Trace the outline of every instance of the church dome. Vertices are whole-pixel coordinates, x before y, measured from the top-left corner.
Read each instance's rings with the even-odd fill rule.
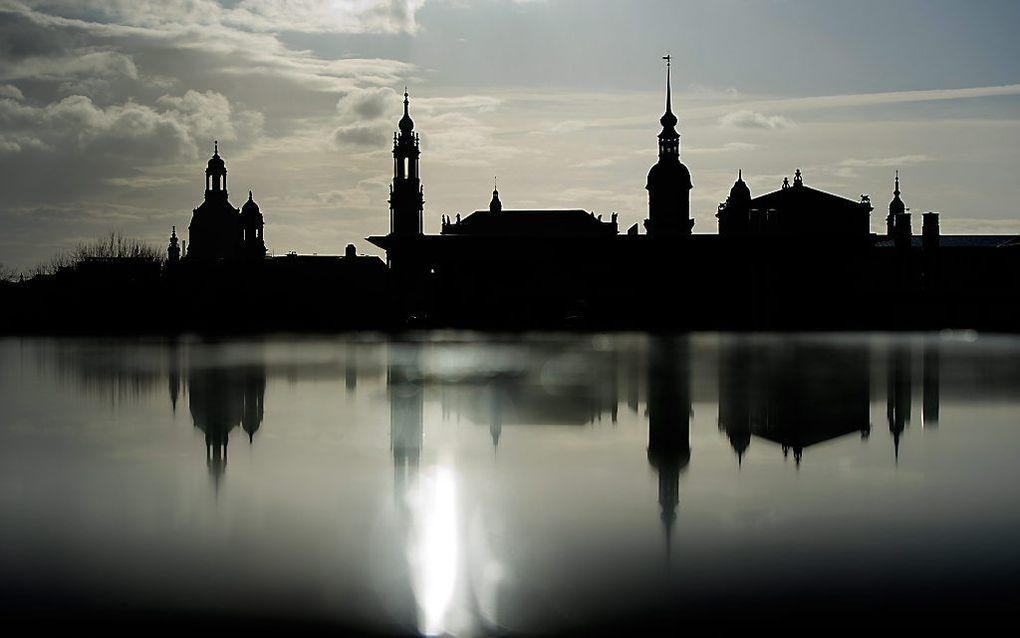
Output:
[[[207,174],[226,174],[225,163],[218,153],[218,141],[214,143],[214,153],[208,162],[207,167]]]
[[[245,219],[253,217],[261,218],[261,214],[259,206],[253,199],[252,191],[249,191],[249,199],[244,204],[241,209],[241,217]]]
[[[904,202],[900,199],[901,192],[899,186],[898,170],[896,175],[894,191],[894,195],[889,205],[889,209],[890,215],[895,215],[905,213],[906,209]]]
[[[889,210],[891,214],[900,214],[905,212],[905,205],[903,201],[898,196],[894,196],[893,200],[889,203]]]
[[[676,161],[661,162],[654,164],[648,173],[646,189],[660,188],[667,189],[674,187],[684,188],[689,190],[693,187],[690,171],[682,162]]]
[[[408,107],[409,105],[408,94],[405,89],[404,98],[404,112],[402,117],[399,122],[399,127],[402,133],[408,134],[412,132],[415,124],[409,115]]]
[[[738,175],[738,180],[735,182],[730,191],[729,196],[730,201],[749,201],[751,198],[751,193],[749,188],[746,183],[742,180],[742,170]]]

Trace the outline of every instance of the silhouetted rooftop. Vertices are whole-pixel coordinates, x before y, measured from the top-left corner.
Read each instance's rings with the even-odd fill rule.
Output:
[[[751,208],[763,210],[774,209],[787,210],[794,209],[807,210],[812,209],[830,211],[850,210],[858,213],[863,206],[870,205],[831,193],[800,184],[796,182],[794,184],[766,194],[751,199]]]
[[[444,235],[525,236],[547,236],[558,237],[581,236],[608,236],[617,234],[616,226],[612,222],[602,221],[591,213],[578,209],[554,210],[503,210],[496,212],[485,210],[476,211],[460,221],[445,224],[442,231]]]

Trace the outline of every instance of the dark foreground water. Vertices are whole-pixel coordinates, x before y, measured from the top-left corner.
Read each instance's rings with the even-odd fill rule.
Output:
[[[583,633],[600,628],[678,631],[691,626],[744,625],[788,629],[934,625],[955,619],[978,625],[1012,615],[1020,597],[1020,340],[959,334],[938,336],[540,336],[501,338],[445,333],[398,341],[381,338],[271,338],[242,340],[8,339],[0,341],[0,611],[5,622],[34,627],[109,623],[134,630],[220,628],[434,634]]]

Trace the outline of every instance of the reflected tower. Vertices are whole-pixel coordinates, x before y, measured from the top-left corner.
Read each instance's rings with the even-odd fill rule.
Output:
[[[887,416],[890,432],[893,436],[895,457],[898,461],[899,444],[902,435],[911,418],[912,388],[912,353],[909,346],[897,345],[892,347],[888,357],[887,388]]]
[[[202,431],[205,436],[207,467],[217,487],[226,469],[229,434],[239,424],[248,435],[250,442],[263,421],[266,378],[265,368],[258,366],[251,366],[241,369],[226,366],[192,367],[188,372],[186,383],[190,410],[195,427]]]
[[[679,500],[679,477],[689,464],[691,452],[690,443],[690,424],[691,406],[689,368],[690,364],[688,345],[685,339],[664,337],[653,340],[649,356],[648,393],[647,405],[649,437],[647,454],[649,462],[658,474],[658,496],[661,509],[661,517],[665,530],[668,554],[670,546],[672,528],[677,516],[676,511]]]
[[[733,344],[725,343],[720,346],[718,382],[718,428],[726,434],[737,457],[738,465],[742,465],[742,459],[750,445],[753,424],[764,419],[756,419],[756,407],[754,399],[757,385],[754,381],[754,360],[749,351],[750,345],[741,343]]]
[[[927,343],[923,353],[922,372],[922,424],[924,428],[936,428],[939,422],[940,402],[940,362],[939,343]]]
[[[395,353],[391,350],[390,363],[387,369],[387,388],[390,407],[390,435],[394,469],[394,489],[398,497],[406,491],[408,482],[417,474],[419,465],[423,440],[423,387],[419,362],[419,348],[410,344],[410,357],[403,361],[396,360]]]

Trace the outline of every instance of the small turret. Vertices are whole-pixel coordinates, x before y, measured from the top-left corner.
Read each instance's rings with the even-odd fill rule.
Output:
[[[719,222],[719,233],[723,236],[739,236],[746,235],[749,230],[750,219],[751,193],[749,188],[742,178],[742,170],[739,170],[737,180],[733,185],[726,201],[720,205],[717,215]]]
[[[257,203],[253,199],[253,193],[249,189],[249,197],[241,209],[240,218],[242,253],[247,258],[260,259],[266,256],[267,249],[264,242],[264,218]]]

